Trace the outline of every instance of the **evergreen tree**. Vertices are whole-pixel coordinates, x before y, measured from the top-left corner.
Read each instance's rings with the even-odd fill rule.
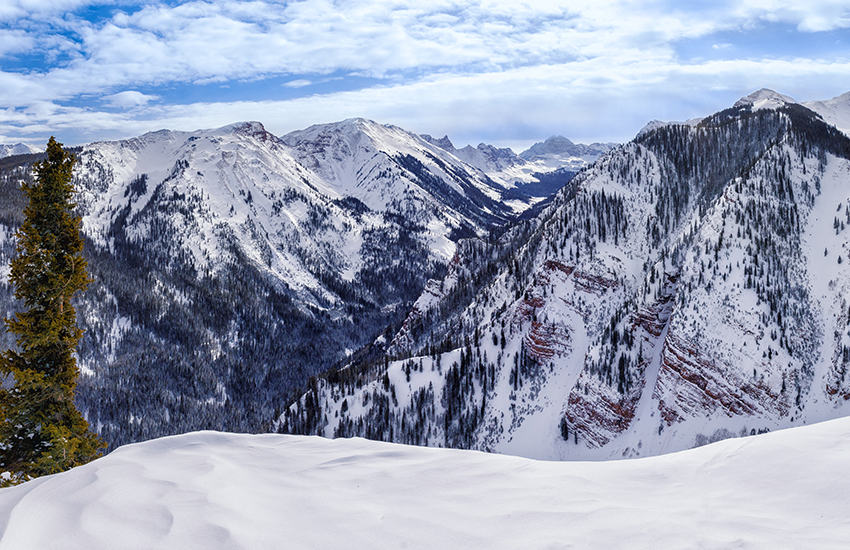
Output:
[[[24,221],[17,233],[17,256],[11,263],[10,282],[15,286],[15,297],[23,303],[25,310],[6,320],[7,329],[17,337],[18,350],[8,350],[0,355],[0,375],[6,382],[0,392],[0,468],[2,485],[16,484],[38,476],[56,473],[97,458],[103,445],[96,434],[89,432],[87,423],[75,406],[74,395],[78,370],[74,353],[82,331],[76,327],[76,316],[71,300],[76,292],[84,289],[90,281],[82,254],[83,244],[80,234],[81,219],[73,214],[71,175],[75,158],[51,137],[48,143],[46,160],[36,163],[34,169],[36,178],[33,184],[23,184],[23,189],[29,200]]]

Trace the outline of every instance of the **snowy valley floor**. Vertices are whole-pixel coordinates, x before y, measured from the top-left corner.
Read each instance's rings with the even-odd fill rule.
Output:
[[[475,452],[413,447],[359,440],[329,440],[313,437],[195,433],[126,446],[87,466],[0,491],[0,549],[322,549],[375,548],[598,549],[847,549],[850,541],[850,417],[743,439],[728,440],[698,449],[653,458],[607,462],[547,462]]]

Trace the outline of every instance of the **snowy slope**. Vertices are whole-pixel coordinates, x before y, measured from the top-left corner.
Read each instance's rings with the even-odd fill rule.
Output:
[[[194,132],[159,131],[129,141],[97,143],[85,147],[80,155],[83,168],[76,174],[83,187],[78,199],[84,213],[83,232],[97,245],[113,248],[116,230],[125,229],[129,240],[139,242],[151,237],[154,224],[172,224],[176,233],[175,245],[188,256],[196,269],[214,271],[233,257],[228,251],[229,239],[235,238],[240,249],[256,264],[265,264],[271,274],[297,292],[326,293],[319,281],[303,264],[291,242],[293,235],[298,235],[298,248],[325,265],[344,273],[350,281],[360,266],[359,246],[364,225],[374,221],[374,216],[361,220],[333,201],[345,195],[298,165],[285,146],[258,123],[244,123],[213,130]],[[310,217],[320,210],[326,210],[326,224],[310,231]],[[182,208],[176,212],[162,212],[161,205],[166,201]],[[146,183],[133,185],[138,178],[145,178]]]
[[[661,548],[844,549],[850,536],[850,481],[845,470],[850,458],[850,420],[842,419],[807,427],[718,443],[698,449],[654,458],[627,461],[554,463],[465,451],[419,448],[356,439],[331,441],[319,438],[273,435],[259,436],[201,432],[130,445],[88,465],[0,491],[0,549],[137,549],[396,548],[540,549],[555,548],[657,549]]]
[[[505,219],[514,213],[503,204],[506,189],[490,180],[481,172],[419,136],[392,125],[382,125],[366,119],[350,119],[338,123],[317,125],[282,136],[283,142],[293,148],[293,155],[304,165],[341,193],[357,198],[373,209],[382,210],[392,209],[417,222],[425,216],[432,218],[446,217],[441,223],[457,227],[470,218],[480,228]]]
[[[850,135],[850,91],[829,100],[821,101],[816,101],[803,103],[803,105],[811,109],[819,114],[828,122],[846,134]]]
[[[44,150],[22,143],[18,143],[12,145],[0,144],[0,158],[15,155],[20,155],[36,153],[43,151]]]

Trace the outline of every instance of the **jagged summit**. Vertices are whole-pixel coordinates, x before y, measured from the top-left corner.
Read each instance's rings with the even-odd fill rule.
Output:
[[[574,143],[566,137],[559,135],[554,135],[541,142],[537,142],[528,149],[520,153],[519,156],[526,159],[549,154],[556,154],[571,153],[575,147]]]
[[[554,135],[541,142],[536,143],[526,150],[517,155],[525,160],[548,159],[562,157],[583,157],[588,156],[597,157],[603,154],[618,144],[612,143],[593,143],[589,145],[581,144],[577,144],[565,137],[560,135]]]
[[[766,88],[762,88],[738,100],[733,106],[735,108],[747,107],[748,106],[755,110],[762,109],[778,108],[790,104],[799,103],[792,98]]]
[[[265,139],[273,136],[267,131],[262,123],[257,121],[247,121],[235,123],[210,131],[210,133],[220,133],[224,134],[231,133]]]
[[[420,137],[426,141],[439,147],[451,152],[455,150],[454,145],[449,138],[448,135],[444,135],[443,137],[438,139],[433,137],[428,134],[420,134]]]

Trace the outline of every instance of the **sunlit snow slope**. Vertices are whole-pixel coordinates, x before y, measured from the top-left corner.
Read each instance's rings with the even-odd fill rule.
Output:
[[[330,440],[314,437],[271,435],[258,436],[200,432],[127,446],[89,465],[0,491],[0,549],[236,549],[397,548],[532,549],[577,548],[622,549],[845,549],[850,538],[850,480],[845,472],[850,459],[850,418],[807,427],[718,443],[690,451],[646,459],[597,463],[556,463],[466,451],[413,447],[362,440]]]

